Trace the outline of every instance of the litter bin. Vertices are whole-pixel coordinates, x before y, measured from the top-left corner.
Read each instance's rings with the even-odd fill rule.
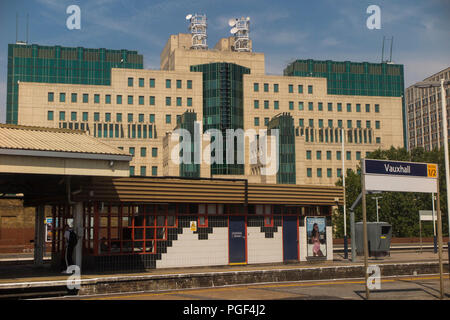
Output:
[[[368,252],[369,250],[368,256],[380,257],[390,255],[390,246],[392,235],[392,226],[385,222],[367,222]],[[364,255],[363,236],[363,223],[359,222],[355,224],[356,230],[356,249],[357,255]]]

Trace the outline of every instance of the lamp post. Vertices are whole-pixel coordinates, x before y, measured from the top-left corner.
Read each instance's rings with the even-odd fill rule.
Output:
[[[447,210],[449,233],[449,237],[450,235],[450,176],[449,169],[448,138],[447,120],[446,99],[446,93],[444,85],[450,85],[450,80],[441,79],[440,81],[426,81],[420,82],[415,84],[414,87],[419,88],[423,88],[440,87],[441,93],[442,118],[443,130],[444,149],[445,161],[445,173],[447,197]],[[448,244],[448,257],[450,261],[450,238]]]
[[[342,167],[343,187],[343,202],[344,222],[344,259],[348,259],[348,245],[347,232],[346,223],[347,225],[346,216],[346,193],[345,174],[346,176],[345,169],[344,148],[344,129],[342,128],[341,127],[342,145],[341,144],[342,150],[341,154],[342,162]],[[354,239],[352,239],[353,243]]]
[[[377,222],[379,222],[379,213],[378,209],[379,211],[378,203],[378,199],[379,199],[383,198],[380,196],[376,196],[378,197],[371,197],[376,200],[376,208]]]

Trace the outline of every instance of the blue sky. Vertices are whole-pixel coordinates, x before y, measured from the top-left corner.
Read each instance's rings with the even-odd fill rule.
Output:
[[[230,35],[227,23],[229,18],[247,16],[251,18],[250,35],[253,41],[253,51],[264,52],[266,56],[266,72],[270,74],[281,74],[286,64],[297,58],[302,58],[380,62],[383,36],[394,37],[393,62],[405,65],[405,81],[406,87],[450,65],[450,1],[446,0],[369,0],[298,0],[294,1],[242,0],[237,1],[201,0],[180,1],[176,0],[91,0],[87,1],[65,0],[0,0],[0,123],[5,121],[7,60],[7,43],[15,43],[15,14],[19,11],[19,39],[25,40],[25,30],[26,12],[30,15],[30,43],[45,45],[78,46],[93,48],[128,49],[135,50],[144,55],[144,68],[159,69],[159,55],[169,35],[188,32],[185,17],[187,13],[206,13],[208,18],[208,44],[211,49],[219,39]],[[66,25],[66,7],[75,3],[81,7],[81,30],[67,30]],[[366,21],[369,16],[366,12],[367,7],[374,4],[381,7],[381,30],[369,30],[366,26]]]

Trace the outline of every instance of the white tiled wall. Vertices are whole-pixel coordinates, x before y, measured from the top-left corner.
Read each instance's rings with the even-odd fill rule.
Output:
[[[219,265],[228,265],[228,228],[223,228],[217,227],[213,229],[213,233],[208,235],[208,240],[198,240],[198,234],[194,234],[189,228],[183,228],[183,233],[178,236],[178,240],[172,242],[172,246],[167,248],[167,253],[162,254],[161,260],[156,260],[156,268],[185,267]]]
[[[326,240],[327,244],[327,260],[333,260],[333,242],[332,231],[333,231],[331,226],[326,226],[326,230],[327,238]]]
[[[306,227],[304,226],[300,226],[299,229],[299,233],[300,257],[300,261],[306,261],[307,253],[307,238]]]
[[[247,227],[247,237],[248,259],[248,264],[256,263],[260,263],[283,262],[282,232],[282,228],[278,226],[278,231],[274,233],[274,238],[265,238],[265,233],[261,231],[261,227]]]

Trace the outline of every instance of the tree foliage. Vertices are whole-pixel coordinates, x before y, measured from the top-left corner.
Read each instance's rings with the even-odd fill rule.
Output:
[[[379,221],[391,223],[394,237],[419,237],[419,210],[432,210],[432,198],[431,194],[422,193],[396,192],[384,192],[380,194],[367,194],[366,198],[367,218],[368,221],[376,221],[376,201],[372,198],[376,196],[381,196],[382,198],[378,200],[379,208]],[[444,155],[443,148],[440,150],[426,151],[422,148],[418,148],[408,151],[404,148],[392,148],[385,150],[379,149],[369,154],[366,158],[376,159],[433,163],[438,163],[440,195],[440,202],[443,226],[443,235],[447,237],[448,233],[447,202],[446,195]],[[352,170],[347,170],[346,177],[347,232],[348,237],[350,234],[350,214],[349,209],[357,198],[361,191],[361,187],[360,166],[356,172]],[[338,210],[334,211],[333,221],[335,237],[340,238],[344,236],[343,206],[339,206]],[[433,237],[433,226],[431,222],[422,222],[422,236],[427,237]],[[355,211],[355,222],[362,222],[362,207],[360,202]],[[342,186],[342,177],[335,185]]]

